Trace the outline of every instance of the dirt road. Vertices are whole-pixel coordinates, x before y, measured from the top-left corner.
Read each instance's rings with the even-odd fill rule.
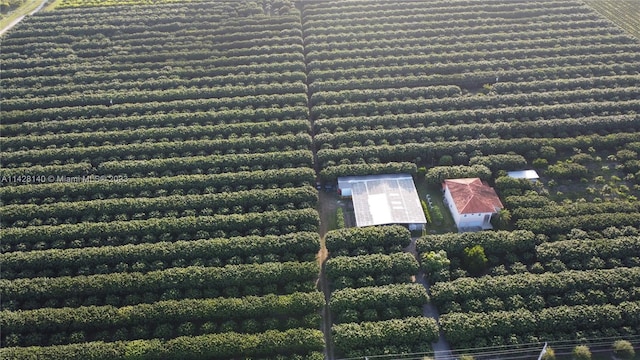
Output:
[[[25,18],[27,15],[23,15],[13,21],[6,26],[2,29],[0,29],[0,35],[1,37],[4,33],[12,28]],[[28,14],[29,15],[33,15],[39,11],[46,5],[49,0],[42,0],[42,1],[38,7]]]

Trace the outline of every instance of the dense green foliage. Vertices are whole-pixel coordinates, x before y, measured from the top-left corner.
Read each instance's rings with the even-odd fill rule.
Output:
[[[317,360],[322,359],[323,338],[321,332],[317,330],[299,328],[283,331],[272,330],[256,334],[242,334],[233,332],[220,334],[213,334],[197,336],[183,336],[168,341],[150,340],[141,340],[110,342],[92,342],[80,344],[62,345],[43,347],[17,347],[3,348],[0,353],[4,357],[18,360],[25,359],[31,359],[35,356],[40,358],[53,359],[101,360],[114,359],[141,359],[145,360],[174,359],[227,359],[238,354],[249,356],[258,356],[262,358],[273,359],[278,358],[273,354],[281,354],[293,359],[310,360]]]
[[[607,328],[619,329],[623,332],[627,332],[631,329],[637,328],[640,306],[638,302],[627,302],[617,305],[585,305],[550,307],[537,311],[525,310],[465,313],[460,312],[445,314],[440,317],[440,325],[448,339],[456,346],[463,347],[470,345],[473,340],[480,338],[488,339],[495,336],[508,337],[513,334],[521,338],[537,334],[551,338],[565,337],[574,338],[577,332],[599,331],[600,329]]]
[[[483,180],[488,180],[492,174],[490,170],[487,166],[479,164],[469,166],[438,166],[430,168],[425,175],[425,179],[428,184],[435,185],[441,184],[445,179],[458,178],[473,178],[477,177]]]
[[[356,350],[364,350],[365,354],[371,349],[382,350],[386,347],[391,346],[409,346],[413,349],[417,348],[424,350],[429,348],[431,343],[437,340],[439,333],[437,324],[434,319],[421,317],[410,317],[406,318],[374,322],[351,323],[336,325],[332,328],[332,332],[335,345],[338,350],[350,356],[361,356]]]
[[[35,335],[49,337],[54,345],[56,340],[63,339],[70,333],[69,341],[74,342],[74,334],[88,334],[95,341],[111,341],[110,329],[125,332],[144,324],[152,329],[143,338],[161,337],[167,339],[188,333],[186,326],[192,326],[192,335],[234,331],[249,333],[303,326],[313,328],[319,324],[319,316],[307,316],[309,310],[318,311],[325,302],[320,292],[314,293],[296,293],[278,296],[272,294],[261,297],[251,296],[239,298],[193,299],[159,301],[151,304],[139,304],[118,308],[112,305],[100,306],[84,306],[76,308],[46,308],[24,311],[0,311],[0,323],[3,328],[3,343],[21,338],[26,342]],[[10,345],[34,345],[28,343]],[[308,323],[302,323],[303,318]]]
[[[423,253],[423,252],[445,250],[449,257],[462,257],[464,254],[464,249],[478,245],[482,246],[487,256],[503,256],[509,254],[521,254],[535,251],[535,246],[543,240],[530,231],[521,230],[512,232],[506,231],[467,233],[429,235],[419,238],[416,244],[418,252]]]
[[[420,308],[430,300],[426,290],[421,284],[392,284],[391,285],[355,288],[347,288],[333,292],[329,305],[337,323],[368,321],[385,320],[395,317],[399,314],[405,315],[410,312]],[[419,316],[421,312],[419,309],[418,313],[410,316]]]
[[[0,294],[6,299],[11,299],[3,306],[10,307],[12,302],[16,308],[28,308],[36,304],[54,301],[71,303],[90,297],[95,298],[96,305],[107,304],[114,301],[117,305],[121,302],[120,297],[135,294],[141,296],[146,293],[157,294],[150,298],[160,298],[164,294],[178,298],[189,297],[189,290],[198,289],[216,298],[221,293],[229,296],[244,294],[255,295],[274,293],[283,294],[298,291],[309,291],[315,288],[314,282],[319,271],[317,262],[271,262],[260,264],[229,265],[222,267],[213,267],[195,266],[171,268],[146,272],[118,273],[81,276],[64,276],[52,278],[35,278],[10,280],[0,279],[2,285]]]
[[[422,307],[430,301],[426,288],[421,283],[415,283],[415,277],[419,269],[418,263],[412,254],[403,250],[411,243],[411,234],[404,226],[391,226],[340,229],[328,232],[325,238],[330,257],[326,262],[324,271],[330,283],[331,294],[328,302],[332,325],[331,330],[337,356],[358,357],[379,354],[411,353],[431,350],[431,343],[440,335],[436,320],[423,317]]]
[[[114,246],[91,247],[79,249],[55,249],[11,252],[0,254],[3,279],[8,279],[30,277],[36,274],[40,276],[66,275],[84,275],[113,272],[132,272],[147,269],[159,270],[168,267],[189,264],[196,265],[221,266],[229,264],[256,263],[279,261],[313,261],[320,246],[320,240],[317,233],[301,232],[278,236],[273,235],[207,239],[182,241],[134,244]]]
[[[465,266],[471,274],[478,275],[482,274],[486,269],[487,264],[488,260],[485,254],[484,248],[480,245],[476,245],[472,247],[466,247],[464,250],[464,264]]]
[[[337,290],[346,286],[345,279],[356,279],[359,286],[383,285],[389,282],[388,276],[400,280],[396,282],[408,282],[410,276],[416,273],[419,267],[418,263],[411,253],[393,253],[389,255],[379,254],[363,255],[351,257],[347,256],[331,257],[326,263],[326,272],[327,276]]]
[[[409,1],[405,2],[256,0],[218,1],[62,0],[57,9],[31,15],[2,37],[2,149],[0,229],[2,357],[109,359],[321,358],[325,339],[317,329],[323,297],[315,291],[320,268],[326,269],[329,306],[324,330],[332,333],[337,357],[429,351],[439,332],[436,322],[419,316],[428,299],[414,254],[402,252],[412,244],[408,230],[395,226],[328,232],[325,249],[320,249],[318,195],[311,185],[328,185],[339,176],[405,172],[420,175],[432,189],[447,177],[480,177],[495,186],[506,205],[494,227],[513,230],[465,234],[443,233],[448,221],[437,206],[430,212],[432,233],[417,240],[417,254],[440,311],[443,331],[454,348],[638,336],[638,245],[640,162],[640,46],[637,40],[594,11],[590,4],[632,31],[637,22],[626,0],[614,12],[610,1],[541,0],[483,1]],[[504,177],[506,171],[534,167],[542,177],[538,183]],[[315,260],[328,254],[325,268]]]
[[[337,230],[328,232],[325,237],[326,246],[333,257],[344,255],[368,254],[379,253],[389,254],[393,252],[397,252],[408,246],[411,241],[411,235],[407,228],[399,225],[390,225],[392,226],[358,228]]]

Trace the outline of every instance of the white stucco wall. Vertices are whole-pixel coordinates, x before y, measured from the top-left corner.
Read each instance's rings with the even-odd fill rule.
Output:
[[[447,186],[445,189],[444,197],[449,208],[449,210],[458,228],[473,227],[481,227],[488,228],[484,226],[484,219],[485,215],[491,216],[491,213],[460,214],[455,206],[454,201]]]

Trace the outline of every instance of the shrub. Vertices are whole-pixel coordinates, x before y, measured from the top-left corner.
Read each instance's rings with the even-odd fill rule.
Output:
[[[444,217],[439,206],[434,206],[431,210],[431,219],[435,224],[439,225],[443,223],[444,219]]]
[[[444,155],[440,157],[438,164],[441,166],[448,166],[453,165],[453,159],[451,155]]]
[[[545,169],[548,165],[548,160],[543,158],[538,158],[534,160],[533,161],[533,166],[538,169]]]
[[[555,360],[556,358],[555,352],[551,347],[547,347],[545,352],[542,357],[542,360]]]
[[[497,228],[504,230],[508,229],[509,226],[512,218],[511,212],[507,209],[500,209],[497,214],[496,216],[492,217],[493,222]]]
[[[485,270],[488,262],[484,249],[481,245],[476,245],[470,248],[468,247],[464,249],[464,257],[465,265],[467,269],[470,273],[474,275],[478,275],[482,274]]]
[[[336,225],[337,229],[340,229],[345,228],[346,225],[345,224],[344,215],[342,207],[338,207],[338,208],[336,211]]]
[[[549,166],[546,171],[546,175],[550,177],[556,178],[569,179],[578,179],[584,177],[588,175],[588,169],[583,165],[575,163],[567,163],[562,162]]]
[[[492,174],[491,170],[486,166],[477,164],[479,165],[466,166],[462,165],[450,166],[436,166],[429,169],[425,176],[425,181],[431,185],[440,185],[445,179],[458,178],[468,178],[477,177],[485,181],[490,179]]]
[[[550,160],[554,159],[556,155],[556,150],[554,147],[550,146],[542,146],[540,149],[539,153],[541,157]]]
[[[592,355],[590,350],[588,346],[584,345],[578,345],[573,349],[572,354],[572,358],[575,360],[591,360]]]
[[[613,343],[613,352],[616,358],[623,359],[632,359],[635,355],[635,351],[633,345],[629,341],[625,340],[618,340]]]
[[[451,263],[450,259],[448,259],[446,251],[442,250],[437,252],[431,251],[422,254],[421,259],[422,267],[426,274],[430,282],[445,281],[449,281],[449,267]]]

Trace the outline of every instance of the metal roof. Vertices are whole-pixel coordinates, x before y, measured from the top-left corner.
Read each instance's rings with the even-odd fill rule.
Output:
[[[426,219],[411,175],[405,174],[356,176],[339,178],[338,182],[341,189],[350,189],[354,207],[356,222],[358,227],[389,224],[426,224]]]
[[[539,176],[535,170],[522,170],[518,171],[510,171],[506,173],[509,177],[521,179],[539,179]]]

